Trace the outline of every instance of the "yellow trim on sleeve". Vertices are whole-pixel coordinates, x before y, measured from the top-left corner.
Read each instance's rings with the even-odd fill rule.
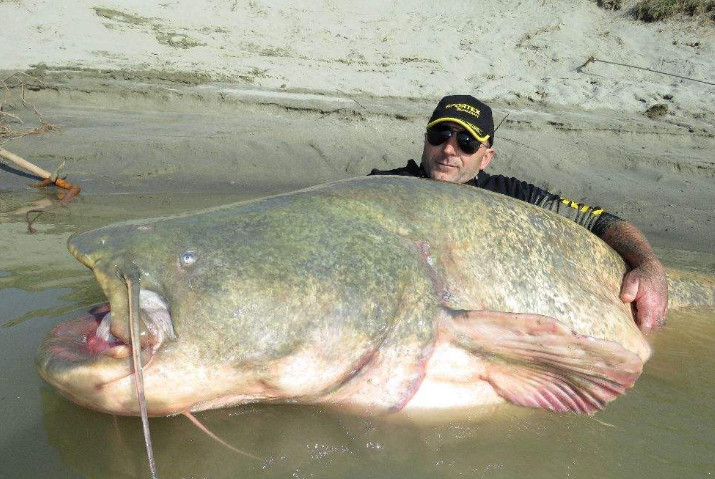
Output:
[[[584,204],[580,204],[576,202],[566,198],[560,196],[560,202],[574,209],[579,210],[584,213],[589,213],[589,212],[595,216],[599,216],[604,212],[603,208],[599,208],[595,209],[592,206]]]

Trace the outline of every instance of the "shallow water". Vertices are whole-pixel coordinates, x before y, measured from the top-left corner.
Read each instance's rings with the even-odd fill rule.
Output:
[[[526,475],[535,478],[569,477],[582,478],[627,477],[632,478],[715,477],[715,374],[715,357],[712,353],[715,335],[715,309],[670,312],[666,329],[650,336],[655,353],[635,387],[594,417],[552,413],[508,406],[444,424],[418,424],[352,417],[317,408],[290,406],[252,406],[199,413],[197,418],[231,444],[265,460],[260,461],[235,454],[203,434],[183,417],[150,419],[159,476],[165,478],[291,477],[295,478],[440,477],[510,478]],[[139,419],[115,417],[81,408],[63,398],[41,380],[34,366],[34,354],[42,338],[60,321],[70,319],[104,298],[92,275],[65,250],[65,240],[72,232],[92,228],[120,219],[161,215],[242,199],[240,195],[147,195],[81,196],[68,208],[45,212],[35,223],[36,234],[28,235],[22,208],[48,201],[46,192],[24,191],[1,195],[0,200],[0,352],[2,371],[0,391],[0,478],[132,478],[149,477]],[[660,251],[667,263],[715,274],[715,256],[671,251]]]

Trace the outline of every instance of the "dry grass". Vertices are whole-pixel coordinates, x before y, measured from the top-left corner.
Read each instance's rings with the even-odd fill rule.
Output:
[[[715,0],[640,0],[630,9],[630,13],[637,19],[647,22],[659,21],[670,17],[677,14],[683,14],[691,16],[702,16],[715,22]]]
[[[647,22],[659,21],[673,16],[677,14],[681,14],[696,17],[702,17],[715,21],[715,0],[637,0],[633,6],[628,9],[628,13],[637,19]],[[595,0],[599,7],[609,10],[619,10],[624,7],[624,0]]]
[[[622,7],[622,0],[597,0],[597,5],[602,8],[609,10],[620,10]]]

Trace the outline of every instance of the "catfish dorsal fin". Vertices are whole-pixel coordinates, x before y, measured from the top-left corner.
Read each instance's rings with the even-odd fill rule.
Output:
[[[552,318],[540,315],[485,311],[463,311],[454,313],[448,329],[454,342],[473,353],[484,356],[490,362],[484,377],[504,399],[518,405],[542,408],[560,412],[570,412],[592,413],[600,409],[631,387],[642,371],[643,362],[636,354],[613,342],[576,334]]]

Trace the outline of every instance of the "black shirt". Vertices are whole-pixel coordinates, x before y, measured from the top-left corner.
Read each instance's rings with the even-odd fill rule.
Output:
[[[585,227],[596,235],[601,237],[608,227],[615,222],[622,220],[618,217],[606,212],[601,208],[582,204],[549,192],[534,185],[513,177],[508,177],[501,175],[490,175],[480,170],[477,176],[466,183],[470,185],[498,193],[539,206],[568,218]],[[369,175],[389,175],[410,176],[424,178],[429,178],[422,168],[411,158],[405,167],[389,170],[383,170],[373,169]]]

